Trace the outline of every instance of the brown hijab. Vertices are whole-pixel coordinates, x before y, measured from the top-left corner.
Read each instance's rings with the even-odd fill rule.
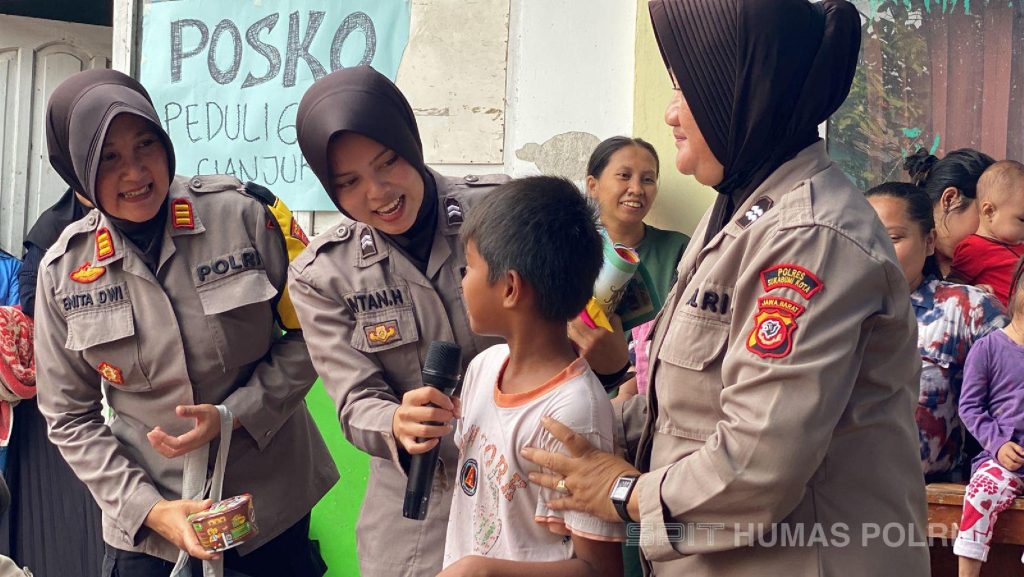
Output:
[[[860,17],[855,7],[845,0],[827,0],[813,4],[805,0],[651,0],[649,6],[654,30],[665,63],[674,74],[706,142],[718,161],[724,166],[724,180],[714,188],[719,192],[705,238],[705,245],[728,221],[737,207],[780,166],[818,139],[817,126],[828,118],[846,99],[855,73],[860,43]]]
[[[296,125],[298,142],[304,157],[332,200],[342,213],[347,215],[334,195],[328,151],[331,139],[345,131],[353,131],[372,139],[393,150],[419,171],[424,183],[424,197],[413,225],[401,235],[385,235],[396,243],[417,265],[421,271],[425,269],[432,245],[437,216],[436,184],[424,161],[422,145],[413,110],[400,90],[385,76],[368,65],[336,70],[317,81],[304,94],[298,107]]]
[[[116,116],[123,113],[135,114],[151,124],[154,132],[162,141],[167,154],[169,180],[174,178],[175,160],[173,147],[169,137],[162,127],[149,95],[143,86],[131,77],[115,70],[100,69],[83,71],[70,77],[60,84],[50,97],[46,118],[46,134],[50,164],[72,189],[82,193],[99,210],[108,216],[109,221],[134,243],[147,266],[154,270],[160,250],[167,210],[166,202],[152,219],[139,223],[112,217],[98,201],[95,183],[104,140],[111,123]]]

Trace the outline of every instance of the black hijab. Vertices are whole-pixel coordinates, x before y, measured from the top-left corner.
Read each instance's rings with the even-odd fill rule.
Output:
[[[372,139],[394,151],[419,171],[424,183],[424,197],[414,223],[410,229],[399,235],[386,235],[410,257],[422,272],[426,269],[437,221],[437,201],[436,184],[423,159],[422,145],[412,108],[400,90],[386,77],[369,66],[359,66],[337,70],[315,82],[304,94],[298,107],[296,125],[298,143],[307,162],[338,209],[348,217],[333,193],[332,178],[328,153],[332,138],[345,131],[352,131]]]
[[[152,269],[159,253],[167,211],[166,201],[152,219],[139,223],[112,217],[98,201],[95,183],[104,140],[111,123],[118,114],[127,113],[136,115],[149,122],[154,132],[162,141],[167,154],[169,180],[173,180],[175,165],[174,151],[169,137],[162,127],[149,95],[143,86],[129,76],[115,70],[100,69],[83,71],[70,77],[60,84],[50,97],[46,118],[46,134],[50,164],[72,189],[80,192],[139,248],[142,257]]]
[[[724,180],[714,187],[719,192],[704,241],[705,245],[728,222],[735,210],[780,166],[818,139],[817,128],[845,101],[855,73],[860,43],[860,17],[855,7],[845,0],[827,0],[813,4],[805,0],[651,0],[649,6],[654,30],[665,63],[675,75],[701,133],[717,160],[724,166]]]

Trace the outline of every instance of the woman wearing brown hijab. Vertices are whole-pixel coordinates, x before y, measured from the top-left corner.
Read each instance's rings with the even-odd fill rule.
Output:
[[[405,97],[391,81],[370,67],[365,66],[337,70],[314,83],[303,96],[297,115],[298,140],[305,158],[344,217],[339,224],[319,235],[291,266],[289,287],[317,370],[335,403],[346,439],[370,456],[370,480],[356,531],[361,577],[433,577],[440,571],[458,453],[451,439],[452,400],[432,387],[422,387],[421,368],[432,340],[450,341],[461,345],[463,371],[473,357],[497,341],[472,334],[462,297],[461,278],[467,262],[457,232],[467,213],[490,188],[508,179],[502,175],[449,179],[426,167],[415,117]],[[425,521],[405,519],[402,511],[409,456],[425,452],[439,444],[441,458]]]
[[[913,415],[919,365],[909,295],[890,241],[867,202],[828,157],[816,129],[843,102],[853,78],[861,25],[857,11],[844,0],[655,0],[649,3],[654,29],[670,74],[679,83],[665,116],[677,143],[676,168],[720,192],[681,261],[678,281],[652,338],[652,379],[648,398],[636,397],[622,408],[623,436],[631,463],[592,449],[557,423],[547,425],[574,450],[574,459],[528,449],[529,457],[557,472],[531,479],[550,488],[563,479],[566,497],[553,505],[638,522],[638,540],[647,566],[656,575],[717,576],[771,576],[928,575],[928,551],[924,538],[925,502]]]
[[[74,188],[97,208],[66,228],[41,261],[36,316],[37,401],[49,427],[49,437],[103,510],[104,576],[165,577],[204,561],[225,565],[229,575],[318,577],[323,574],[307,536],[310,510],[338,478],[337,471],[302,400],[316,377],[302,338],[283,295],[288,261],[279,226],[261,200],[249,195],[235,178],[221,175],[186,178],[174,176],[174,150],[142,85],[117,71],[99,70],[74,74],[54,91],[47,110],[46,127],[51,165]],[[209,506],[209,499],[251,493],[259,534],[220,556],[203,550],[186,516]],[[108,402],[114,416],[105,424],[102,399]],[[94,575],[98,568],[81,567],[81,575]]]

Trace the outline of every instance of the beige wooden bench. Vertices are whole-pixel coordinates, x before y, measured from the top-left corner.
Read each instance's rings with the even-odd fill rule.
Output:
[[[952,543],[957,534],[966,486],[961,484],[941,483],[927,485],[928,517],[928,535],[934,539],[938,538],[930,548],[933,577],[957,577],[957,559],[952,550]],[[999,516],[988,561],[983,568],[982,577],[997,577],[1024,576],[1024,567],[1021,563],[1021,556],[1024,551],[1024,498],[1019,498]]]

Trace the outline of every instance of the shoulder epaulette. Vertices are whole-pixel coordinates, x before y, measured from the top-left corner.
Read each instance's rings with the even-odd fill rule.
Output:
[[[246,181],[243,186],[244,192],[253,197],[259,200],[264,204],[268,206],[272,206],[276,203],[277,199],[276,195],[269,189],[261,185],[251,181]]]

